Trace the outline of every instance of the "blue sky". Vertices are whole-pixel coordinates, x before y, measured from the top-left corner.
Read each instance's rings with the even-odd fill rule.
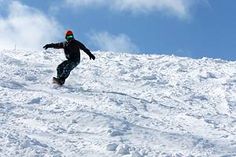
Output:
[[[179,56],[185,56],[195,58],[209,57],[214,58],[220,58],[230,60],[236,60],[236,0],[142,0],[79,0],[45,0],[41,1],[35,0],[24,0],[18,1],[4,0],[0,0],[1,5],[0,9],[0,33],[6,32],[13,33],[22,35],[17,35],[21,42],[15,41],[15,45],[25,45],[25,47],[16,46],[22,48],[29,47],[33,48],[48,42],[64,41],[64,31],[67,29],[72,29],[76,37],[92,50],[100,50],[124,52],[150,53],[159,54],[173,54]],[[0,43],[5,43],[13,48],[12,39],[7,39],[8,42],[0,40]],[[16,23],[18,17],[27,30],[27,31]],[[21,34],[26,34],[32,38],[26,38]],[[29,13],[28,19],[24,16]],[[0,38],[4,38],[1,34]]]

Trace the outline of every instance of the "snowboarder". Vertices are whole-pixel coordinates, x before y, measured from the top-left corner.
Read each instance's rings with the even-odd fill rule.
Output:
[[[63,85],[68,77],[70,73],[80,62],[80,50],[83,50],[90,58],[91,59],[95,60],[95,56],[91,53],[89,49],[84,46],[81,42],[75,39],[72,31],[70,30],[68,30],[65,35],[65,37],[66,41],[59,43],[55,43],[47,44],[43,47],[46,51],[48,48],[63,49],[67,60],[63,61],[57,68],[57,77],[53,77],[53,82],[59,85]]]

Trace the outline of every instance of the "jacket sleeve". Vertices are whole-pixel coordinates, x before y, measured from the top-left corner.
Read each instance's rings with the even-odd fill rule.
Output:
[[[93,56],[93,55],[90,51],[85,45],[78,41],[78,42],[80,49],[84,51],[89,57]]]
[[[55,43],[47,44],[48,46],[48,48],[53,48],[58,49],[66,47],[65,46],[65,42],[61,42],[59,43]]]

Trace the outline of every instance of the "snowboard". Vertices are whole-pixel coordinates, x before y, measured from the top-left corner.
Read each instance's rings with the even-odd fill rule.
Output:
[[[53,83],[58,85],[61,86],[65,83],[64,82],[62,83],[58,78],[54,77],[53,78]]]

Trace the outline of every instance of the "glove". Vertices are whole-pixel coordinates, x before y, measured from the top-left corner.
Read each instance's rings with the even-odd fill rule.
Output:
[[[49,43],[48,45],[47,43],[43,48],[46,50],[50,47]]]
[[[90,61],[91,59],[95,60],[95,57],[92,53],[90,56]]]

